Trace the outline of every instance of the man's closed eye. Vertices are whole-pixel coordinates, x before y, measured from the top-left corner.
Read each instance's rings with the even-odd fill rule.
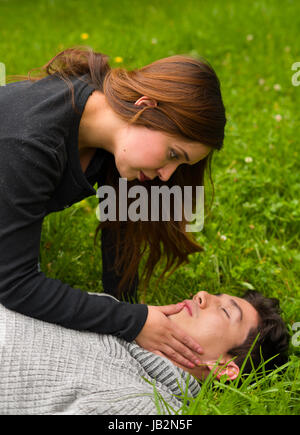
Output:
[[[225,308],[222,308],[222,309],[225,313],[228,318],[230,319],[230,316],[228,312]]]

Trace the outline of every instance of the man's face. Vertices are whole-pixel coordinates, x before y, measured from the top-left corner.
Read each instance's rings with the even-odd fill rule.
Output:
[[[226,359],[229,360],[228,350],[243,343],[247,337],[250,329],[258,327],[258,314],[256,310],[250,303],[243,299],[226,294],[214,295],[210,294],[205,291],[200,291],[190,300],[185,300],[185,307],[178,313],[168,317],[175,322],[201,345],[204,352],[201,356],[202,361],[217,361],[221,355]]]

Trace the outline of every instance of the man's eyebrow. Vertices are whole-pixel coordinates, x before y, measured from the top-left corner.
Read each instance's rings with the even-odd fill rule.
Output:
[[[240,318],[239,321],[241,322],[243,318],[243,312],[241,308],[237,303],[235,300],[231,299],[230,301],[232,305],[233,305],[238,309],[240,314]]]
[[[184,155],[187,162],[188,161],[189,163],[190,160],[188,155],[185,150],[184,150],[177,145],[176,145],[181,151]]]
[[[240,322],[242,321],[243,317],[243,312],[241,308],[235,300],[231,299],[230,300],[231,304],[236,307],[239,311],[240,316],[239,321]],[[222,296],[225,294],[221,293],[219,293],[214,296]]]

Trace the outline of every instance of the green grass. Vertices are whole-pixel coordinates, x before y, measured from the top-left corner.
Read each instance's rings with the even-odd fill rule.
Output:
[[[242,375],[235,381],[228,383],[224,379],[218,380],[211,374],[202,385],[201,390],[196,398],[192,398],[188,396],[187,391],[182,391],[180,397],[183,403],[182,407],[178,412],[179,415],[275,415],[289,415],[298,414],[299,406],[299,390],[300,386],[299,375],[299,363],[296,356],[292,355],[289,362],[284,367],[286,371],[284,376],[280,375],[277,369],[267,374],[263,372],[263,366],[246,377]],[[160,414],[166,413],[161,397],[156,390],[157,400],[157,408]]]
[[[161,269],[156,270],[147,293],[147,304],[165,304],[182,300],[200,289],[216,292],[220,290],[240,296],[249,287],[280,299],[285,319],[291,331],[292,324],[300,320],[300,293],[299,282],[300,260],[299,246],[300,206],[299,200],[300,178],[299,155],[300,87],[292,86],[292,64],[300,59],[299,43],[300,5],[295,1],[232,1],[154,0],[150,1],[136,0],[66,0],[62,2],[55,0],[0,1],[0,61],[6,64],[7,74],[25,74],[32,68],[43,65],[60,50],[78,44],[87,44],[111,57],[111,66],[138,67],[160,58],[175,54],[188,53],[203,56],[213,65],[220,79],[228,119],[224,149],[215,156],[213,164],[215,199],[210,215],[206,218],[204,230],[196,236],[205,249],[203,253],[191,256],[189,265],[180,268],[154,293],[154,283]],[[95,215],[96,197],[88,200],[60,213],[49,215],[44,222],[41,245],[42,268],[49,277],[56,278],[87,291],[102,291],[101,274],[101,251],[93,246],[93,234],[97,224]],[[208,414],[300,414],[299,362],[300,348],[291,345],[290,363],[284,375],[275,374],[257,380],[251,385],[246,383],[239,387],[208,380],[202,388],[201,397],[184,409],[183,413]],[[123,57],[122,64],[115,62],[115,57]],[[81,39],[82,33],[88,33],[88,40]]]

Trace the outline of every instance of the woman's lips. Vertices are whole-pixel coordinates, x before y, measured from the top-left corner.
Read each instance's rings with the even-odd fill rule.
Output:
[[[145,175],[141,170],[140,172],[140,181],[150,180],[150,178]]]

